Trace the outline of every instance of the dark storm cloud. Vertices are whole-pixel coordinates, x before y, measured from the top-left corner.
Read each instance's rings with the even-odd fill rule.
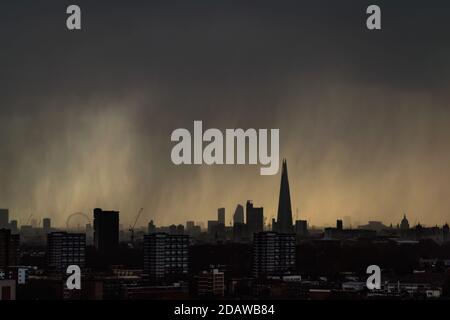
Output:
[[[450,204],[442,196],[448,189],[448,140],[449,44],[448,1],[381,1],[383,31],[371,32],[365,28],[365,9],[372,1],[185,1],[76,1],[82,8],[83,30],[69,33],[65,27],[67,1],[3,1],[0,5],[0,57],[1,171],[0,204],[11,208],[14,215],[24,217],[30,212],[53,216],[60,224],[71,211],[86,211],[96,206],[122,210],[125,222],[129,213],[145,206],[147,215],[165,223],[180,222],[188,218],[205,219],[219,206],[233,207],[236,202],[251,198],[265,206],[267,215],[274,214],[278,177],[259,177],[256,168],[176,167],[170,163],[170,132],[177,127],[191,127],[194,119],[204,120],[207,127],[229,128],[233,127],[280,128],[282,152],[288,159],[296,204],[308,219],[321,223],[346,214],[362,221],[370,216],[389,220],[402,209],[430,222],[440,221],[449,215]]]
[[[437,76],[447,79],[446,53],[448,49],[447,35],[450,28],[447,19],[448,3],[434,0],[426,5],[421,1],[379,2],[383,9],[383,32],[371,33],[365,29],[365,9],[370,1],[258,1],[258,5],[248,1],[141,1],[78,1],[83,10],[83,32],[71,33],[64,28],[66,3],[59,1],[22,1],[2,4],[2,55],[5,85],[21,83],[24,89],[46,89],[50,86],[60,85],[66,90],[79,88],[99,91],[108,89],[109,84],[122,89],[124,80],[137,84],[143,81],[159,80],[168,85],[219,85],[231,78],[239,83],[271,81],[273,76],[288,76],[291,72],[324,73],[331,68],[344,72],[352,70],[357,78],[391,82],[398,84],[436,84]],[[94,90],[91,84],[99,81]]]

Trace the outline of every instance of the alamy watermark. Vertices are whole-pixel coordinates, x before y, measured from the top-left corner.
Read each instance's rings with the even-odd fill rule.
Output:
[[[81,288],[81,268],[77,265],[69,265],[66,271],[66,274],[70,276],[68,276],[66,282],[66,286],[68,290],[75,290],[73,289],[80,290]]]
[[[251,128],[247,129],[226,129],[224,135],[220,129],[212,128],[208,129],[203,132],[203,125],[202,121],[194,121],[193,135],[188,129],[182,128],[175,129],[171,135],[171,141],[178,142],[173,148],[171,154],[172,162],[177,165],[205,164],[209,165],[238,164],[238,165],[247,164],[255,165],[259,163],[261,165],[260,172],[261,175],[273,175],[277,173],[279,169],[279,129],[255,129]]]
[[[371,265],[367,267],[366,272],[368,274],[370,274],[366,282],[366,285],[369,290],[377,290],[381,289],[381,268],[377,265]]]
[[[81,30],[81,9],[79,5],[71,4],[66,9],[66,14],[68,15],[66,19],[66,26],[68,30],[72,31]],[[369,15],[366,20],[366,25],[367,29],[372,30],[381,30],[381,8],[377,5],[373,4],[368,6],[366,10],[366,14]]]

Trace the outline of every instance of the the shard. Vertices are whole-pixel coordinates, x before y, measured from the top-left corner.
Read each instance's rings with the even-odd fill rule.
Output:
[[[293,233],[293,229],[292,212],[291,206],[290,191],[288,177],[286,160],[283,159],[281,179],[278,209],[276,228],[276,231],[283,233]]]

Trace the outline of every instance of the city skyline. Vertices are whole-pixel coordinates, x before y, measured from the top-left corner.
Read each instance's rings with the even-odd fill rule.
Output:
[[[284,318],[328,310],[335,318],[337,313],[360,317],[371,308],[384,319],[388,309],[374,306],[382,301],[398,307],[404,319],[421,308],[427,317],[450,300],[450,45],[450,0],[257,0],[76,0],[0,0],[0,315],[10,306],[17,317],[26,309],[36,314],[65,317],[55,306],[82,318],[98,307],[112,310],[117,317],[127,317],[142,306],[144,314],[159,318]],[[337,305],[352,303],[351,310],[337,309]],[[31,308],[18,308],[19,304],[33,304]]]
[[[226,226],[226,212],[224,207],[217,208],[216,220],[208,220],[207,230],[203,230],[191,220],[185,225],[157,226],[151,221],[144,232],[130,225],[127,233],[119,228],[120,212],[94,208],[93,213],[93,224],[86,225],[85,231],[70,229],[63,232],[51,226],[51,219],[44,218],[42,229],[37,229],[36,222],[18,229],[17,224],[9,223],[9,210],[0,208],[0,300],[47,299],[86,299],[90,300],[117,299],[222,299],[226,297],[253,298],[337,299],[344,297],[360,300],[381,297],[388,299],[446,299],[449,293],[448,270],[450,259],[446,259],[450,242],[450,228],[447,223],[441,227],[412,226],[405,215],[396,227],[384,225],[380,222],[372,221],[355,229],[344,227],[344,220],[338,219],[335,226],[317,230],[309,229],[306,220],[296,220],[293,226],[287,161],[283,158],[279,192],[278,216],[271,226],[265,225],[264,208],[256,205],[250,200],[246,201],[244,222],[244,207],[238,204],[234,213],[232,226]],[[79,213],[72,215],[90,220],[86,214]],[[372,269],[377,273],[364,280]],[[370,255],[371,250],[380,250],[378,254]],[[141,207],[135,221],[141,216]],[[335,254],[324,253],[331,249]],[[320,262],[324,257],[328,262]]]
[[[268,216],[264,214],[264,206],[254,208],[253,200],[247,200],[246,209],[246,214],[247,218],[242,223],[255,227],[254,223],[256,223],[256,230],[271,230],[286,233],[293,233],[297,222],[301,220],[306,221],[308,225],[314,229],[326,228],[332,226],[329,222],[322,225],[315,225],[308,221],[298,216],[298,212],[293,217],[292,209],[287,164],[287,160],[283,158],[280,176],[280,184],[277,216]],[[147,229],[150,222],[155,226],[166,227],[180,225],[186,227],[190,224],[195,224],[205,231],[210,232],[210,221],[224,226],[232,226],[236,224],[235,217],[236,211],[232,213],[228,211],[223,207],[217,208],[216,220],[207,219],[203,221],[188,219],[180,223],[174,222],[167,225],[163,225],[159,224],[153,219],[143,222],[143,225],[138,223],[144,208],[140,208],[135,218],[133,218],[134,223],[128,227],[120,221],[119,216],[120,211],[104,211],[116,216],[116,223],[118,229],[131,231],[134,237],[134,229]],[[32,215],[28,217],[27,223],[21,224],[14,218],[10,217],[9,213],[9,209],[0,209],[0,227],[9,227],[9,221],[14,221],[16,228],[23,226],[30,226],[34,228],[42,226],[43,229],[50,229],[51,221],[49,217],[39,218]],[[52,225],[53,228],[65,230],[70,230],[69,222],[74,216],[81,217],[84,225],[78,224],[77,228],[71,230],[84,230],[85,226],[95,227],[97,215],[103,211],[99,208],[93,208],[93,219],[91,220],[89,213],[76,212],[71,214],[66,221],[66,227]],[[352,221],[350,216],[342,216],[335,219],[342,229],[344,219],[345,221],[345,227],[349,229],[367,226],[359,221]],[[405,221],[409,225],[405,211],[402,220],[388,222],[375,219],[373,218],[366,221],[369,223],[382,223],[386,227],[401,228]],[[430,226],[415,220],[411,225],[413,228],[419,225],[424,226]],[[242,204],[238,203],[236,210],[240,208],[243,210]],[[446,219],[440,226],[449,225]],[[251,217],[252,221],[248,222]]]
[[[264,229],[270,230],[274,229],[270,220],[282,221],[283,227],[276,226],[275,229],[280,231],[289,233],[291,229],[289,225],[294,227],[297,220],[306,220],[310,226],[318,229],[333,226],[335,220],[347,220],[345,227],[350,228],[357,228],[371,221],[379,221],[383,223],[387,226],[391,225],[395,227],[399,225],[400,217],[402,215],[406,217],[407,212],[403,212],[397,217],[392,217],[392,220],[388,221],[381,220],[376,217],[370,217],[365,221],[354,219],[350,215],[336,216],[333,221],[327,221],[321,224],[314,224],[311,219],[299,215],[298,208],[294,214],[292,210],[290,190],[287,171],[287,160],[283,158],[281,170],[279,171],[280,181],[280,186],[278,196],[278,210],[277,214],[268,214],[265,210],[263,221]],[[132,220],[136,229],[145,229],[150,221],[160,226],[179,225],[187,226],[187,222],[192,221],[201,225],[206,231],[208,222],[217,215],[208,215],[204,220],[196,219],[189,217],[184,221],[173,221],[167,224],[161,224],[152,217],[145,221],[146,215],[141,218],[141,214],[144,208],[140,208],[135,216],[131,216],[129,223],[131,228]],[[48,216],[41,217],[30,214],[25,224],[19,220],[14,216],[10,214],[10,220],[14,220],[18,227],[30,225],[35,227],[40,224],[45,229],[46,220],[52,219]],[[91,212],[98,210],[94,208],[86,213],[80,211],[72,212],[65,222],[65,226],[61,224],[55,224],[53,219],[52,221],[54,227],[64,230],[66,229],[70,219],[74,216],[85,217],[84,224],[93,224],[94,219],[89,218]],[[224,207],[218,207],[221,217],[219,220],[223,220],[225,226],[232,226],[234,211],[228,209]],[[435,226],[447,224],[448,220],[441,221],[434,224],[428,224],[416,218],[411,219],[410,213],[408,213],[413,226],[420,224],[424,226]],[[120,227],[123,231],[128,229],[128,220],[124,221],[120,220]],[[238,206],[254,201],[248,199],[240,203],[234,203]],[[84,225],[79,225],[78,229],[84,229]],[[10,211],[8,208],[0,210],[6,210]],[[120,209],[115,212],[119,213]]]
[[[441,224],[450,216],[450,159],[449,98],[450,78],[448,4],[424,7],[421,1],[383,1],[383,20],[387,23],[381,32],[368,31],[365,24],[368,1],[350,0],[343,4],[336,1],[259,1],[257,10],[247,1],[194,1],[169,0],[164,2],[138,1],[131,6],[117,0],[81,1],[84,29],[74,32],[66,30],[66,7],[56,0],[40,1],[2,1],[0,13],[0,37],[6,45],[0,53],[2,94],[0,98],[0,207],[8,208],[17,220],[26,222],[30,215],[52,218],[55,225],[63,225],[70,214],[79,211],[89,213],[96,207],[120,211],[122,224],[130,225],[140,207],[146,208],[141,218],[145,221],[152,219],[163,225],[211,219],[219,206],[231,212],[238,203],[244,204],[249,198],[262,207],[269,220],[277,215],[278,195],[278,175],[260,177],[257,166],[177,166],[172,163],[170,134],[176,129],[190,127],[195,120],[201,120],[207,128],[278,128],[280,132],[280,158],[289,158],[292,213],[317,225],[323,225],[345,216],[360,224],[372,219],[395,223],[406,211],[412,223]]]

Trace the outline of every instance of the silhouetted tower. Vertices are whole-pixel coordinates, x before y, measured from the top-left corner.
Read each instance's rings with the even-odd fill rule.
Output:
[[[238,204],[235,211],[233,218],[233,223],[235,224],[239,224],[237,223],[243,224],[244,222],[244,209],[242,205]]]
[[[114,253],[118,249],[119,239],[119,211],[105,211],[97,207],[94,211],[94,244],[99,253]]]
[[[218,223],[224,225],[225,225],[225,208],[219,208],[218,211]]]
[[[293,233],[292,211],[291,206],[290,191],[288,177],[286,160],[284,159],[283,161],[281,178],[279,199],[277,220],[276,227],[277,231],[283,233]]]
[[[263,207],[254,207],[252,200],[248,200],[246,206],[246,212],[247,228],[248,234],[251,239],[253,238],[253,234],[258,232],[262,232],[264,228],[264,220]]]
[[[3,228],[9,228],[9,209],[0,209],[0,229]]]

